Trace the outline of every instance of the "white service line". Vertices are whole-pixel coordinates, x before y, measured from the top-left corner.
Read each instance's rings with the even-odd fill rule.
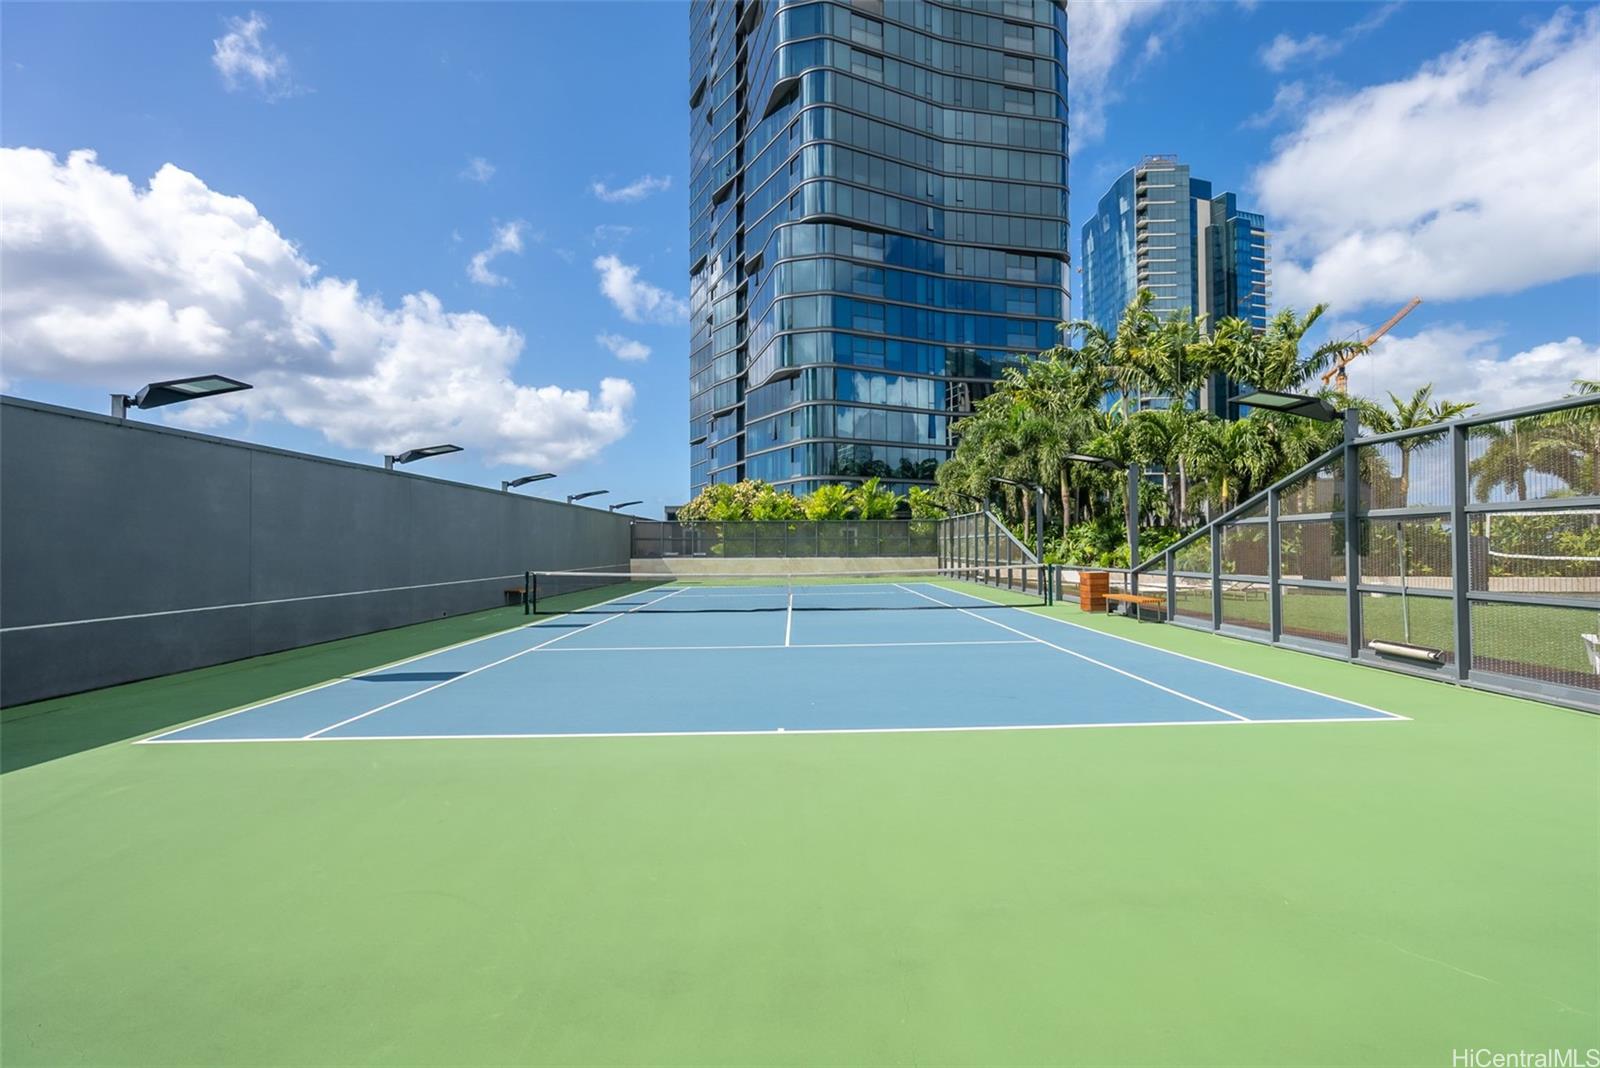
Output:
[[[384,671],[485,641],[506,636],[521,630],[535,629],[577,613],[600,607],[634,595],[641,591],[631,591],[579,609],[555,615],[546,620],[508,628],[361,670],[357,675],[345,675],[308,686],[292,690],[258,702],[254,702],[150,736],[134,740],[133,744],[146,744],[166,741],[168,736],[339,684],[380,671]]]
[[[792,587],[789,591],[788,598],[784,642],[784,646],[787,647],[791,645],[793,618],[794,608],[794,591]]]
[[[955,733],[1080,730],[1163,727],[1227,727],[1318,724],[1323,723],[1379,723],[1385,720],[1368,716],[1278,719],[1215,719],[1199,720],[1096,722],[1052,724],[972,725],[905,727],[735,729],[717,730],[582,732],[518,733],[513,732],[397,735],[347,735],[263,738],[173,738],[168,744],[210,745],[217,744],[446,741],[533,739],[594,739],[749,736],[833,735]]]
[[[577,647],[541,649],[545,654],[609,653],[723,651],[753,650],[804,649],[895,648],[903,647],[1023,645],[1036,643],[1035,639],[996,639],[990,640],[929,641],[837,643],[793,643],[789,645],[765,644],[685,645],[588,647]]]
[[[1105,662],[1029,634],[965,608],[949,605],[937,599],[905,586],[900,587],[908,592],[946,607],[954,607],[964,614],[1074,657],[1078,658],[1190,702],[1240,721],[1249,722],[1249,718],[1153,681]]]
[[[314,739],[331,731],[432,692],[487,670],[541,649],[579,633],[583,633],[676,595],[682,591],[676,590],[652,601],[637,605],[625,612],[609,615],[595,622],[563,633],[546,641],[448,679],[302,736],[304,740]]]

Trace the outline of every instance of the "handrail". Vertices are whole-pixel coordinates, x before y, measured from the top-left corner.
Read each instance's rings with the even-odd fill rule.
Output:
[[[1029,563],[1038,564],[1040,562],[1036,555],[1023,544],[1009,529],[1005,524],[986,508],[982,514],[988,517],[991,522],[995,524],[1008,540],[1020,550]]]

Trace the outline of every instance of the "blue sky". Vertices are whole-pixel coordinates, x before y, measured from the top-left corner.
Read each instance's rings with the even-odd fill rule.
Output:
[[[167,419],[216,433],[369,462],[385,449],[456,438],[470,450],[416,470],[486,484],[542,466],[559,471],[544,496],[602,487],[652,513],[686,496],[686,7],[664,2],[557,4],[9,4],[0,10],[0,142],[4,147],[5,392],[103,411],[106,393],[171,373],[231,370],[259,385],[235,400],[168,410]],[[1354,389],[1370,393],[1436,379],[1442,392],[1498,407],[1548,394],[1572,376],[1600,374],[1600,17],[1594,7],[1519,3],[1075,3],[1071,6],[1074,230],[1113,178],[1148,152],[1171,152],[1269,218],[1278,303],[1330,300],[1329,329],[1341,335],[1369,328],[1414,294],[1426,299],[1388,343],[1351,370]]]

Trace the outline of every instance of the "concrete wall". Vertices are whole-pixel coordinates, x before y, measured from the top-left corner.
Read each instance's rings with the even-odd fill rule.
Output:
[[[630,545],[629,519],[598,510],[231,441],[10,398],[0,398],[0,705],[25,702],[495,606],[514,582],[497,576],[575,567],[627,569]],[[482,580],[418,590],[29,630],[29,625],[467,579]]]

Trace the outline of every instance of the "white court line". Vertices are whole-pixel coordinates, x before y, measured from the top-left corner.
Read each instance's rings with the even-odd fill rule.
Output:
[[[789,592],[787,609],[784,642],[785,648],[791,645],[792,630],[794,606],[794,590],[791,588]]]
[[[1347,698],[1329,694],[1239,668],[1215,662],[1081,624],[1056,616],[1030,611],[1029,615],[1100,635],[1140,647],[1255,679],[1367,710],[1392,719],[1410,721],[1409,717]],[[1283,651],[1301,652],[1291,648]]]
[[[1236,713],[1107,663],[1047,641],[979,614],[968,609],[950,605],[918,591],[902,586],[908,592],[938,604],[954,608],[966,615],[1015,634],[1021,635],[1055,650],[1096,665],[1185,700],[1241,721],[1249,721],[1249,718]]]
[[[789,645],[763,644],[636,646],[544,648],[537,650],[547,654],[573,654],[599,652],[616,653],[651,652],[670,651],[674,652],[801,649],[897,648],[901,647],[1027,645],[1036,643],[1036,639],[998,639],[992,640],[877,642],[843,643],[794,643]]]
[[[583,732],[359,735],[255,738],[174,738],[166,744],[210,745],[215,744],[304,743],[396,741],[440,741],[463,740],[669,738],[678,737],[783,737],[799,735],[825,735],[971,733],[1162,727],[1227,727],[1293,725],[1324,723],[1378,723],[1384,720],[1366,716],[1249,720],[1229,719],[1068,723],[1062,724],[972,725],[914,727],[809,728],[721,730]]]
[[[357,675],[345,675],[308,686],[286,692],[264,700],[250,703],[153,735],[135,740],[132,744],[147,744],[166,740],[169,735],[174,734],[346,682],[359,677],[401,666],[478,643],[509,635],[520,630],[534,629],[575,614],[618,601],[634,595],[641,591],[632,591],[612,598],[539,621],[505,629],[364,669]]]
[[[679,591],[674,591],[664,596],[629,609],[625,612],[609,615],[597,621],[560,634],[544,642],[468,671],[456,676],[322,728],[304,736],[308,740],[429,693],[520,657],[539,650],[571,636],[591,630],[643,608],[675,596]]]
[[[1150,650],[1229,672],[1367,710],[1387,718],[1403,721],[1411,721],[1409,717],[1344,697],[1326,693],[1243,669],[1215,662],[1081,624],[1036,610],[1046,606],[1032,605],[1009,605],[962,590],[950,590],[949,592],[1001,607],[1024,609],[1028,615],[1058,623]],[[1300,650],[1288,649],[1293,653]]]

